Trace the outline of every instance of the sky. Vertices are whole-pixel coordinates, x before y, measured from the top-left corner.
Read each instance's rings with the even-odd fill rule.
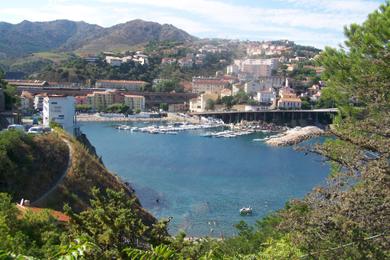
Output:
[[[77,21],[83,21],[107,27],[135,19],[171,24],[195,36],[202,38],[222,38],[246,40],[272,40],[285,39],[292,40],[299,44],[314,46],[320,48],[327,46],[336,46],[344,41],[343,27],[352,23],[361,23],[366,19],[367,15],[379,7],[386,0],[14,0],[10,1],[0,0],[0,21],[12,23],[18,23],[24,20],[37,21],[47,21],[59,19],[67,19]]]

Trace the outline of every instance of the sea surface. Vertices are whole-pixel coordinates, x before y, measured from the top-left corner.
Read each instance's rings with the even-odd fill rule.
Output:
[[[95,147],[107,168],[132,185],[143,206],[157,218],[165,218],[172,217],[168,231],[173,235],[182,229],[190,236],[230,236],[237,233],[233,225],[242,220],[252,224],[262,217],[283,207],[288,200],[302,197],[316,186],[325,183],[329,170],[329,165],[319,156],[296,151],[291,147],[276,148],[267,146],[262,142],[254,142],[253,139],[266,137],[261,133],[233,138],[210,138],[201,136],[203,130],[184,132],[174,135],[135,133],[114,129],[115,123],[81,123],[81,129]],[[254,210],[253,216],[240,216],[239,209],[250,205]],[[143,123],[127,123],[133,126],[143,126],[148,125]],[[320,137],[309,142],[320,142]]]

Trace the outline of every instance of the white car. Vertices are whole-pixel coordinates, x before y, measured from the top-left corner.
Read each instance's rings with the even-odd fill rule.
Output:
[[[28,133],[37,134],[42,134],[44,132],[43,127],[37,126],[33,127],[31,127],[28,131]]]
[[[10,130],[14,130],[23,131],[23,132],[25,131],[25,127],[23,125],[17,124],[12,124],[8,126],[7,129]]]

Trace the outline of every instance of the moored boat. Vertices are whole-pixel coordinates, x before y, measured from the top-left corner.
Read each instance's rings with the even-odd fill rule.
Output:
[[[244,207],[240,209],[240,215],[246,216],[247,215],[252,215],[253,211],[252,207]]]

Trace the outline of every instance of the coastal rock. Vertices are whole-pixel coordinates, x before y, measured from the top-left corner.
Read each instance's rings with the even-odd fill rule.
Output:
[[[265,143],[271,146],[285,146],[292,145],[296,144],[313,137],[322,135],[326,132],[324,130],[318,127],[314,126],[309,126],[305,127],[296,127],[288,130],[280,135],[274,136],[275,137],[270,137]]]

